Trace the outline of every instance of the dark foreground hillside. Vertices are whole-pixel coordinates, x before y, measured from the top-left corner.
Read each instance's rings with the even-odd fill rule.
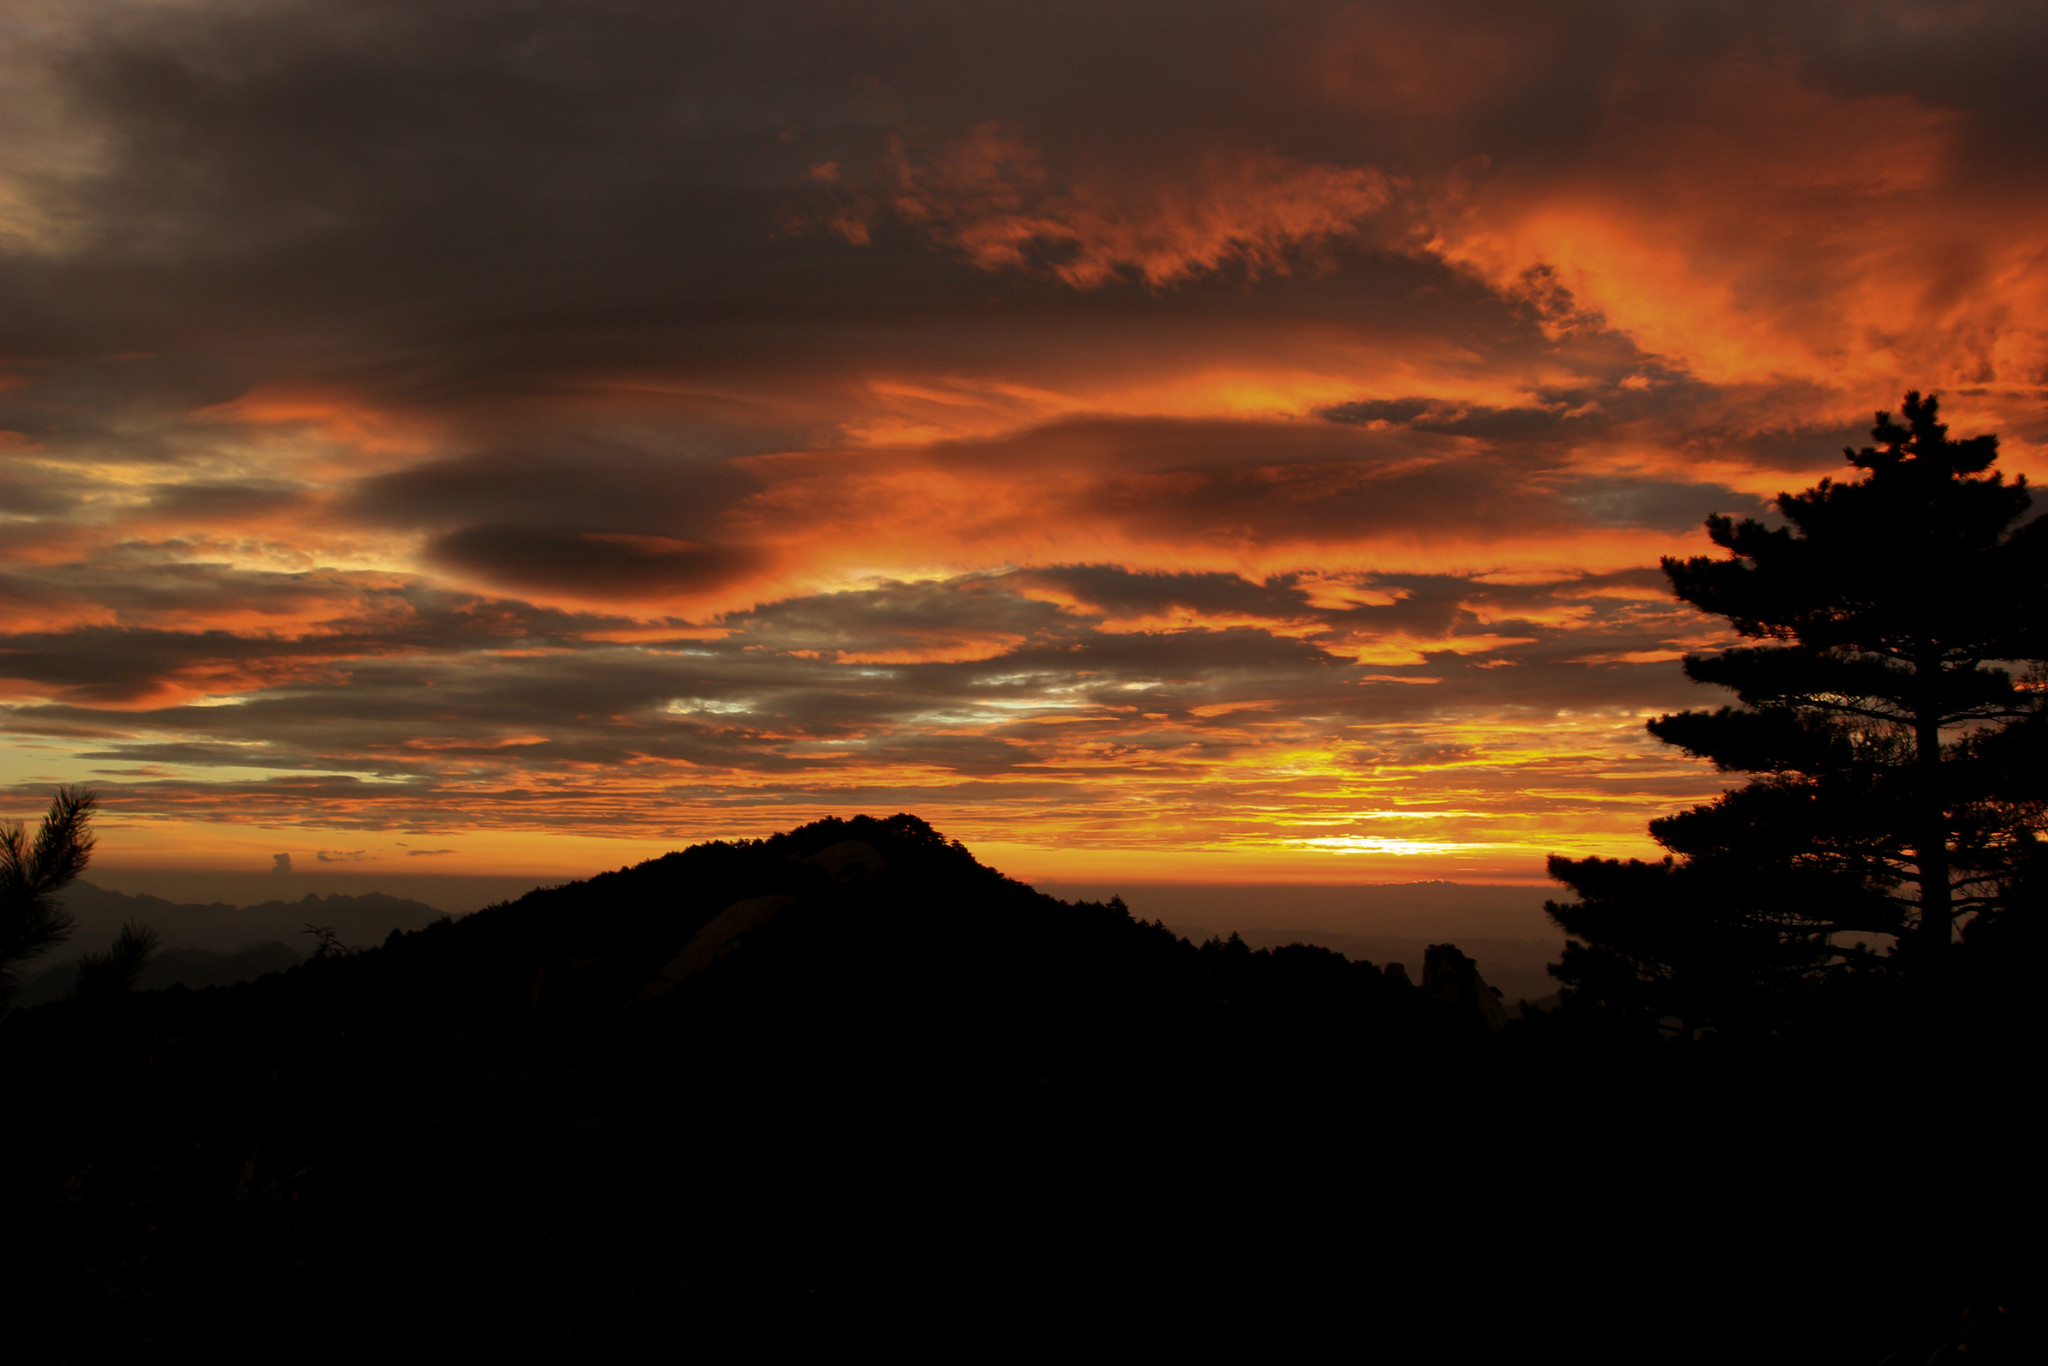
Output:
[[[41,1006],[0,1021],[10,1332],[76,1361],[135,1346],[303,1356],[395,1348],[768,1359],[853,1347],[947,1360],[1089,1352],[1297,1355],[1318,1344],[1367,1360],[1875,1361],[1891,1348],[1951,1335],[1963,1306],[2028,1270],[2013,1241],[2032,1225],[2033,1189],[2004,1173],[2015,1094],[1967,1094],[1850,1057],[1804,1062],[1653,1048],[1552,1027],[1494,1031],[1454,970],[1433,991],[1324,950],[1197,946],[1105,904],[1063,904],[984,868],[913,818],[823,822],[764,842],[707,845],[237,986]],[[1946,1168],[1931,1186],[1911,1179],[1934,1143]]]

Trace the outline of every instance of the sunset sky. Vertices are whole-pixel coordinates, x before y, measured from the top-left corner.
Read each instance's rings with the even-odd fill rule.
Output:
[[[0,0],[0,814],[32,818],[65,781],[103,794],[102,859],[113,866],[320,867],[569,875],[835,814],[915,812],[1017,876],[1539,881],[1545,853],[1645,854],[1644,821],[1725,784],[1643,733],[1645,716],[1720,700],[1683,680],[1678,657],[1729,638],[1665,591],[1657,557],[1708,549],[1700,522],[1817,482],[1908,387],[1937,390],[1956,433],[1998,432],[2008,472],[2048,475],[2048,8],[2036,3],[970,3],[351,3],[346,0]]]

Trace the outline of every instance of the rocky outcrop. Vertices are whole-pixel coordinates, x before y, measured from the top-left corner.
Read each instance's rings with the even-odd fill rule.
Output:
[[[803,859],[803,863],[820,868],[841,888],[881,875],[887,868],[887,862],[873,844],[862,840],[848,839],[834,843]]]
[[[745,939],[768,925],[787,908],[796,904],[797,898],[787,895],[772,895],[745,899],[730,904],[694,935],[635,999],[636,1003],[657,997],[682,982],[701,973],[742,944]]]
[[[1426,950],[1420,987],[1431,995],[1451,1006],[1487,1032],[1500,1032],[1506,1028],[1507,1016],[1498,992],[1487,984],[1478,972],[1476,962],[1452,945],[1430,945]]]

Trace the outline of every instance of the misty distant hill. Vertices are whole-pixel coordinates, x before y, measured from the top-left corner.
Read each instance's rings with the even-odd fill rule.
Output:
[[[111,891],[85,880],[73,884],[61,897],[65,910],[75,918],[76,929],[61,951],[70,957],[110,945],[124,921],[140,921],[157,929],[163,949],[197,949],[226,954],[256,943],[279,942],[314,947],[304,931],[308,924],[332,927],[344,944],[362,948],[380,943],[393,931],[418,930],[442,918],[442,914],[424,903],[377,893],[354,895],[308,893],[297,900],[272,900],[254,905],[177,903],[155,896]]]
[[[1080,880],[1038,883],[1056,896],[1097,900],[1120,894],[1139,918],[1157,919],[1195,941],[1239,932],[1255,948],[1301,943],[1331,948],[1352,958],[1419,966],[1429,943],[1454,942],[1477,961],[1481,974],[1511,1002],[1549,998],[1559,987],[1546,968],[1561,958],[1565,937],[1547,918],[1542,903],[1558,894],[1556,887],[1424,881],[1415,883],[1332,885],[1287,883],[1207,884],[1139,881]]]
[[[1542,909],[1544,901],[1557,895],[1556,887],[1428,881],[1396,884],[1206,883],[1094,879],[1086,880],[1040,880],[1041,889],[1068,898],[1095,899],[1118,893],[1142,917],[1247,932],[1299,926],[1325,932],[1425,939],[1434,942],[1466,938],[1547,939],[1557,934]]]
[[[292,966],[312,954],[316,942],[305,932],[308,924],[332,928],[344,946],[367,947],[382,943],[392,932],[418,930],[445,917],[424,903],[375,893],[316,895],[239,907],[226,903],[178,903],[146,894],[125,894],[79,880],[59,898],[75,922],[75,930],[63,944],[32,966],[14,1003],[24,1007],[60,999],[70,990],[80,956],[109,947],[125,922],[140,922],[158,931],[159,947],[136,984],[139,990],[154,990],[180,984],[190,988],[232,984]]]
[[[535,876],[416,872],[401,864],[367,862],[305,866],[283,874],[274,869],[177,869],[94,865],[89,875],[99,887],[127,893],[151,895],[182,904],[225,903],[239,907],[268,902],[301,900],[306,892],[349,895],[377,893],[424,903],[446,913],[457,915],[518,898],[548,880]]]

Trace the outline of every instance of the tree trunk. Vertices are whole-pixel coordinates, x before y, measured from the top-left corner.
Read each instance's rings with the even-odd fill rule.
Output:
[[[1939,713],[1924,707],[1916,715],[1915,812],[1920,915],[1918,933],[1920,954],[1930,971],[1936,971],[1945,960],[1951,943],[1953,914],[1948,849],[1948,824],[1943,791]]]

